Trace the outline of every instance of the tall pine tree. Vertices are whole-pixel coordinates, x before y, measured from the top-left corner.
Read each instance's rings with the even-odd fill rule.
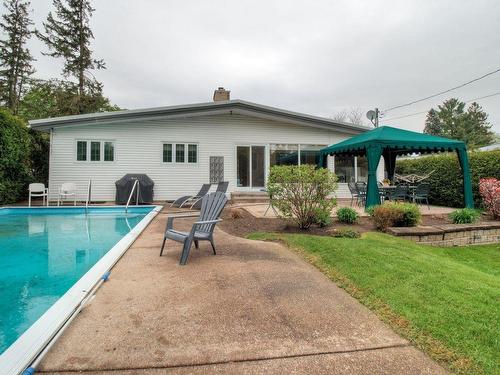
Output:
[[[468,147],[473,149],[493,143],[494,139],[494,134],[491,130],[491,125],[488,121],[488,114],[484,111],[480,105],[474,102],[466,109],[466,104],[455,98],[451,98],[446,101],[436,109],[432,109],[428,112],[424,129],[424,133],[436,135],[464,141]]]
[[[21,0],[5,0],[3,4],[6,10],[0,23],[0,29],[3,31],[4,39],[0,40],[0,101],[15,113],[17,113],[20,99],[25,85],[30,77],[35,72],[32,63],[34,60],[28,48],[26,48],[26,43],[31,36],[35,32],[32,28],[33,23],[29,16],[29,10],[30,2]]]
[[[72,77],[77,81],[78,89],[77,104],[79,113],[87,112],[85,104],[89,96],[102,95],[102,84],[96,80],[91,70],[105,69],[105,64],[103,60],[93,59],[93,52],[90,48],[91,41],[94,37],[89,24],[90,19],[94,10],[91,5],[89,0],[52,0],[55,8],[55,16],[50,12],[44,25],[45,34],[39,33],[40,39],[45,42],[50,51],[43,54],[64,59],[63,75],[67,78]]]

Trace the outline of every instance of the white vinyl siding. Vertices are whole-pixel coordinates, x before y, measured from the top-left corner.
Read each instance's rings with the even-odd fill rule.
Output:
[[[336,143],[352,136],[339,131],[303,126],[248,116],[227,114],[163,119],[136,120],[128,122],[54,128],[52,135],[49,176],[49,186],[51,199],[57,198],[57,190],[63,182],[76,182],[78,189],[78,199],[84,199],[88,180],[92,178],[92,201],[113,201],[115,197],[115,181],[128,173],[145,173],[155,182],[154,191],[155,200],[171,200],[183,195],[197,192],[202,183],[209,183],[209,162],[210,156],[224,157],[224,179],[229,182],[228,192],[238,190],[236,174],[236,145],[241,144],[265,145],[268,150],[271,144],[291,144],[312,145]],[[96,140],[113,141],[114,155],[114,162],[84,162],[76,161],[76,154],[72,159],[67,156],[75,154],[76,140],[91,141]],[[163,162],[164,144],[185,144],[185,163]],[[189,163],[189,145],[196,145],[196,163]],[[339,196],[349,196],[347,188],[339,187]],[[269,169],[269,150],[267,151],[266,168]],[[172,146],[172,157],[175,162],[175,147]],[[332,157],[328,157],[328,165],[332,166]]]

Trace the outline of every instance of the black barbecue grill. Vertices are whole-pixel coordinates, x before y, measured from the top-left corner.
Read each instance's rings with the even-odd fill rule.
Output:
[[[132,190],[134,184],[138,179],[138,191],[139,189],[138,200],[138,204],[150,204],[153,202],[154,192],[154,181],[145,174],[127,174],[115,182],[116,188],[116,195],[115,200],[116,204],[126,204]],[[131,199],[130,204],[136,204],[137,193],[135,190]]]

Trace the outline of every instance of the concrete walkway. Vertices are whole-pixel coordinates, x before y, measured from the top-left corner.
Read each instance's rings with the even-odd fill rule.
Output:
[[[314,373],[319,374],[431,374],[446,373],[443,369],[392,331],[367,309],[298,256],[281,245],[241,239],[216,230],[218,256],[212,256],[208,243],[202,243],[200,251],[193,249],[187,265],[179,267],[180,245],[167,241],[167,253],[162,258],[158,257],[166,216],[160,213],[113,269],[110,280],[99,289],[92,303],[82,311],[44,359],[38,371],[48,373],[69,373],[81,371],[92,374],[122,373],[127,374],[203,374],[207,373],[226,374]],[[188,228],[190,219],[182,219],[176,223]]]

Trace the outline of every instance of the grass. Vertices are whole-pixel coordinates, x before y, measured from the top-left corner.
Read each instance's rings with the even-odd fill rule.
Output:
[[[337,238],[299,234],[277,234],[260,232],[249,235],[251,239],[282,241],[297,251],[334,281],[367,306],[397,331],[431,356],[457,373],[499,374],[500,332],[500,249],[499,244],[446,248],[425,246],[380,233],[366,233],[359,239]]]

